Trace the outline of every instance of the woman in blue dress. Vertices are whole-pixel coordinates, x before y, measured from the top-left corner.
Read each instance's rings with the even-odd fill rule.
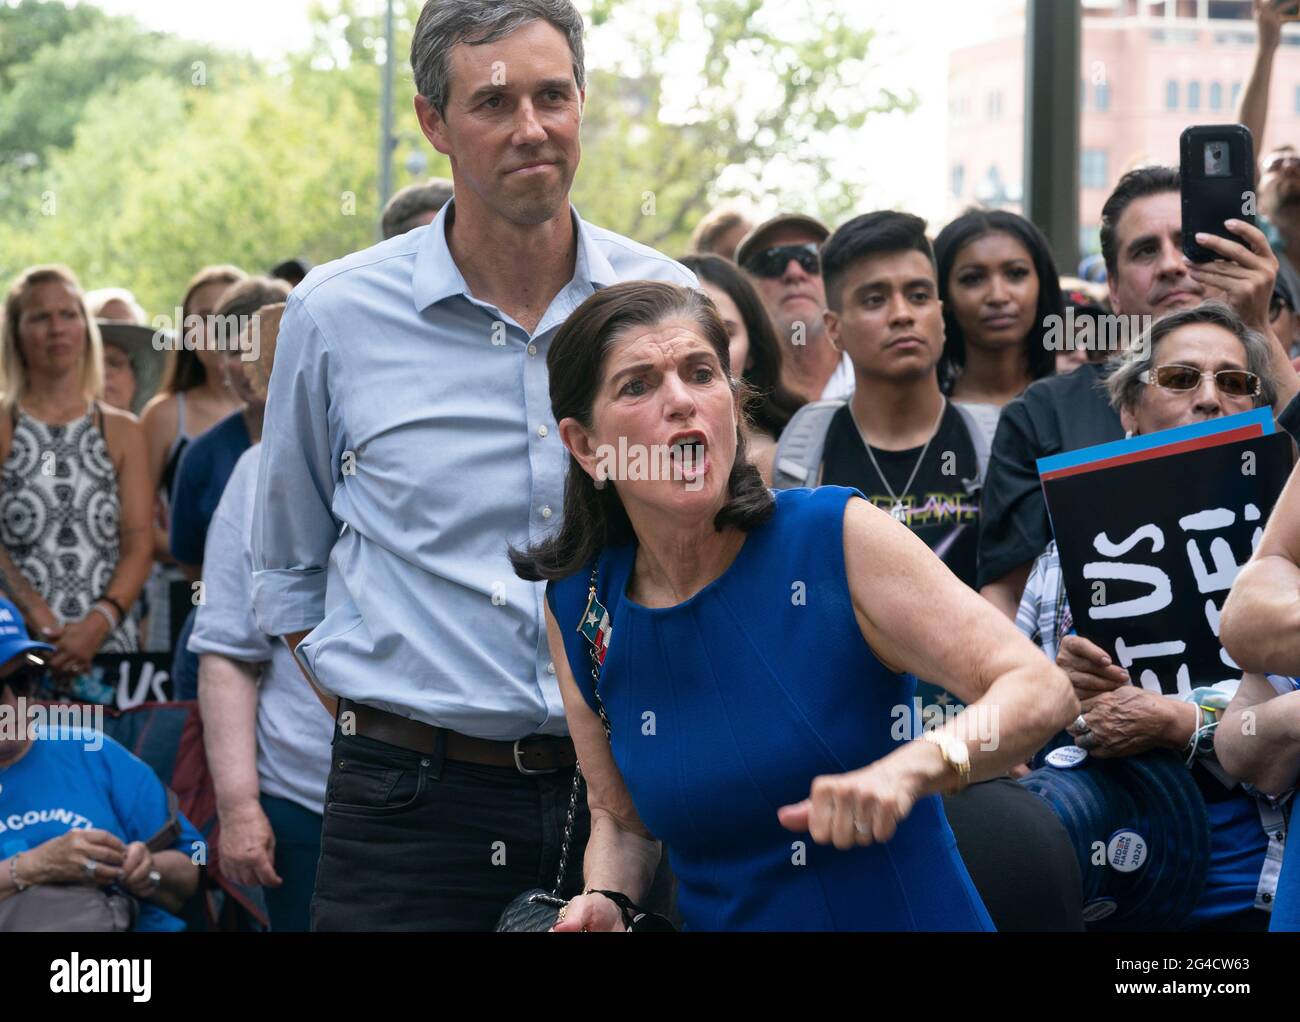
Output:
[[[623,914],[605,890],[637,902],[647,893],[664,843],[678,884],[678,909],[687,928],[703,930],[989,930],[993,927],[962,862],[938,796],[1020,764],[1078,713],[1066,676],[901,525],[847,488],[769,492],[748,459],[739,426],[744,395],[730,376],[726,330],[706,296],[689,288],[634,281],[600,290],[573,313],[547,353],[553,413],[570,456],[562,525],[513,557],[522,577],[546,580],[548,636],[572,734],[587,782],[592,825],[583,868],[587,892],[565,907],[555,930],[621,930]],[[912,674],[940,682],[969,706],[963,714],[914,738]]]

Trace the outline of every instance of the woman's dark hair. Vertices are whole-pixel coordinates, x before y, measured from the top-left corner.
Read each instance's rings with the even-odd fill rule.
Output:
[[[1047,239],[1033,223],[1016,214],[1001,210],[969,210],[946,226],[935,241],[939,294],[944,303],[945,344],[939,365],[939,378],[945,393],[950,393],[966,364],[966,342],[950,299],[950,275],[958,256],[967,246],[991,234],[1003,233],[1020,242],[1030,254],[1039,285],[1035,322],[1025,339],[1028,371],[1031,381],[1055,374],[1055,351],[1043,342],[1053,322],[1060,323],[1064,313],[1059,274]]]
[[[679,260],[701,280],[724,291],[736,305],[749,339],[749,350],[753,363],[751,368],[740,367],[744,379],[755,398],[746,410],[753,425],[776,439],[804,402],[781,382],[782,354],[776,328],[753,284],[735,264],[717,255],[695,253]]]
[[[203,384],[207,377],[206,369],[195,351],[187,348],[183,343],[169,353],[158,392],[162,394],[175,394],[185,392]],[[211,284],[233,285],[245,279],[247,275],[237,267],[227,264],[204,267],[190,280],[181,304],[181,322],[176,325],[177,340],[182,342],[186,334],[186,321],[193,312],[193,299],[199,290]]]
[[[592,410],[613,342],[628,328],[653,326],[678,317],[695,322],[718,356],[724,371],[730,373],[727,332],[712,302],[702,291],[654,280],[619,283],[596,292],[572,313],[552,342],[547,356],[552,412],[557,424],[570,417],[589,429],[593,426]],[[516,574],[529,581],[564,579],[584,570],[604,548],[633,542],[635,533],[613,482],[600,489],[570,454],[561,524],[549,537],[521,551],[510,547],[509,555]],[[747,532],[768,520],[776,504],[755,466],[748,460],[743,431],[739,430],[736,457],[728,482],[729,499],[715,516],[714,525],[718,531],[729,525]]]
[[[285,281],[265,276],[252,276],[230,286],[222,295],[214,311],[213,316],[230,317],[250,317],[262,307],[286,301],[292,287]]]

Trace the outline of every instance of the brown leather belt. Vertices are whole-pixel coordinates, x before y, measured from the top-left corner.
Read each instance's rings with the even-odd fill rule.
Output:
[[[351,712],[355,726],[353,733],[425,755],[433,755],[441,744],[445,759],[482,765],[512,767],[524,774],[547,774],[576,764],[576,754],[571,738],[554,736],[532,736],[512,742],[481,739],[430,725],[345,699],[339,699],[339,716]]]

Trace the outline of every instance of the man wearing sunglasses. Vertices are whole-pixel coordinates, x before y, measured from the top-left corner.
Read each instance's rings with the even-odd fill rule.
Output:
[[[826,298],[819,249],[831,232],[813,217],[796,214],[782,214],[756,227],[736,249],[736,262],[751,276],[777,326],[779,338],[788,342],[782,349],[782,378],[787,387],[807,400],[844,400],[853,392],[854,380],[852,365],[847,355],[835,350],[825,333]]]

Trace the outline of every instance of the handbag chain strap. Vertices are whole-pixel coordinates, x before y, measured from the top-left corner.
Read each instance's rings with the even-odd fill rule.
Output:
[[[556,881],[553,896],[558,898],[563,887],[566,874],[576,816],[577,799],[583,783],[583,779],[580,765],[575,763],[575,771],[569,797],[569,801]],[[600,671],[601,665],[594,645],[589,650],[591,662],[592,689],[601,722],[608,742],[611,740],[611,727],[599,693]],[[597,584],[598,562],[593,567],[590,582],[590,590],[594,593]]]

